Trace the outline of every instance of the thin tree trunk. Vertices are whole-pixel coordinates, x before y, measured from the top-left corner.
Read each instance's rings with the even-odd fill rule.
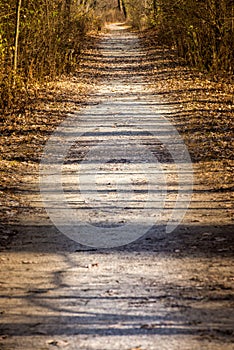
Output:
[[[157,13],[157,0],[153,0],[153,6],[154,14],[156,17]]]
[[[118,0],[118,8],[120,12],[121,10],[121,0]]]
[[[13,67],[14,77],[17,73],[18,59],[18,46],[19,36],[20,20],[20,16],[21,6],[22,0],[18,0],[17,6],[16,19],[15,35],[14,46],[14,58]]]
[[[232,26],[231,24],[232,32],[234,32],[234,5],[230,5],[232,6],[232,12],[231,10],[232,14],[231,17],[232,15],[232,20],[231,18],[232,22]]]
[[[122,5],[123,13],[125,17],[126,19],[127,17],[127,12],[126,7],[125,0],[122,0]]]

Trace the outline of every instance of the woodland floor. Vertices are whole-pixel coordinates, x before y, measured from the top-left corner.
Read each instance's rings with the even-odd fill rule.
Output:
[[[65,77],[38,90],[29,107],[6,117],[1,124],[0,147],[1,151],[0,168],[1,217],[0,256],[0,349],[38,350],[59,348],[68,349],[119,350],[180,349],[184,350],[213,349],[233,349],[234,334],[233,255],[233,180],[232,121],[234,109],[233,84],[226,82],[217,82],[205,75],[190,69],[170,50],[160,45],[157,38],[149,32],[138,37],[121,25],[112,25],[102,37],[91,40],[85,52],[77,74],[69,78]],[[45,143],[51,133],[70,113],[80,118],[90,116],[91,123],[95,111],[100,114],[109,109],[111,126],[101,126],[96,130],[101,134],[108,134],[111,127],[111,136],[119,133],[120,137],[130,134],[134,118],[140,122],[144,119],[144,113],[137,115],[137,109],[131,109],[130,103],[134,105],[152,105],[176,127],[188,148],[193,162],[194,174],[194,189],[191,204],[182,223],[170,234],[161,233],[161,228],[154,227],[142,238],[126,246],[110,249],[92,249],[81,245],[60,234],[48,218],[40,199],[38,182],[40,157]],[[81,145],[79,155],[86,154],[92,142]],[[143,200],[145,189],[141,183],[139,190],[139,201]],[[131,117],[123,116],[126,101],[128,107],[126,111]],[[174,183],[176,179],[172,177],[170,181]]]

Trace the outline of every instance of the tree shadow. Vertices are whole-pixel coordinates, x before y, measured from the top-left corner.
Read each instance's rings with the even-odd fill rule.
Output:
[[[154,226],[150,229],[146,230],[146,234],[142,237],[131,243],[124,245],[120,242],[120,246],[115,248],[99,248],[86,246],[78,243],[63,234],[51,224],[44,225],[39,223],[34,226],[30,224],[26,225],[7,225],[1,224],[0,227],[3,237],[0,237],[1,250],[11,252],[43,252],[47,253],[66,252],[80,252],[85,251],[91,254],[101,253],[106,254],[117,254],[123,252],[130,254],[137,252],[148,253],[153,255],[172,256],[176,258],[187,257],[194,257],[198,256],[202,257],[233,257],[234,247],[233,225],[200,225],[196,221],[193,224],[181,225],[172,233],[165,233],[165,226]],[[7,232],[8,237],[6,239],[4,232]],[[202,210],[206,213],[206,207]],[[40,222],[40,210],[38,219]],[[79,240],[79,234],[77,236]]]

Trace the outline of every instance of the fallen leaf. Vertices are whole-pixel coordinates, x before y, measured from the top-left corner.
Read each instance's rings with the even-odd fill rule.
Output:
[[[49,342],[48,340],[48,345],[54,346],[60,348],[64,348],[62,347],[68,346],[68,341],[58,340],[50,340]]]

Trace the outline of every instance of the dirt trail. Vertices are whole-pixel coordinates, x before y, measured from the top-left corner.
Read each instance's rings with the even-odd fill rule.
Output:
[[[116,152],[115,138],[120,141],[130,138],[135,146],[139,138],[143,138],[146,144],[157,156],[167,176],[167,211],[160,217],[158,227],[152,227],[145,237],[125,246],[113,249],[102,249],[88,248],[75,242],[58,232],[45,213],[38,188],[38,176],[29,175],[24,182],[25,198],[32,208],[17,218],[21,223],[15,224],[18,234],[9,249],[1,252],[0,299],[1,326],[0,349],[40,350],[45,349],[130,350],[185,349],[189,350],[208,349],[233,349],[233,280],[231,256],[226,243],[231,232],[229,221],[225,219],[223,208],[213,202],[215,194],[200,193],[195,181],[195,193],[189,209],[181,225],[171,234],[165,234],[165,224],[175,202],[175,191],[178,179],[173,171],[174,165],[161,142],[156,142],[147,130],[162,130],[163,116],[170,114],[171,109],[150,90],[146,82],[147,70],[145,55],[136,36],[117,25],[112,25],[100,44],[101,57],[89,57],[82,63],[96,66],[98,58],[103,64],[101,69],[102,79],[92,98],[91,106],[78,113],[74,113],[66,126],[75,131],[74,119],[79,126],[80,142],[74,146],[66,160],[63,175],[67,197],[74,210],[82,214],[80,219],[109,230],[119,227],[128,220],[147,217],[143,227],[155,212],[158,204],[165,194],[159,187],[157,200],[147,212],[140,204],[145,200],[147,177],[146,179],[128,159],[127,155],[119,153],[116,161],[109,147],[105,147],[104,161],[109,154],[111,162],[102,161],[110,177],[108,184],[99,179],[99,193],[101,201],[105,201],[105,210],[97,204],[93,211],[81,201],[81,196],[74,189],[76,177],[75,165],[88,153],[98,134],[104,144],[110,138]],[[124,186],[116,190],[119,175],[118,171],[135,174],[135,197],[128,199],[125,194],[129,186],[128,178],[121,179]],[[182,187],[184,193],[189,188],[191,179],[189,173]],[[83,193],[87,194],[89,200],[94,200],[97,193],[93,194],[85,187]],[[164,133],[166,140],[171,129],[164,123]],[[59,197],[55,195],[53,204],[59,203]],[[88,158],[95,161],[95,153]],[[136,231],[129,229],[129,236]],[[110,169],[115,172],[111,179]],[[112,204],[117,201],[121,208]],[[132,150],[131,157],[137,157]],[[67,220],[66,214],[60,218]],[[153,170],[159,170],[155,164]]]

